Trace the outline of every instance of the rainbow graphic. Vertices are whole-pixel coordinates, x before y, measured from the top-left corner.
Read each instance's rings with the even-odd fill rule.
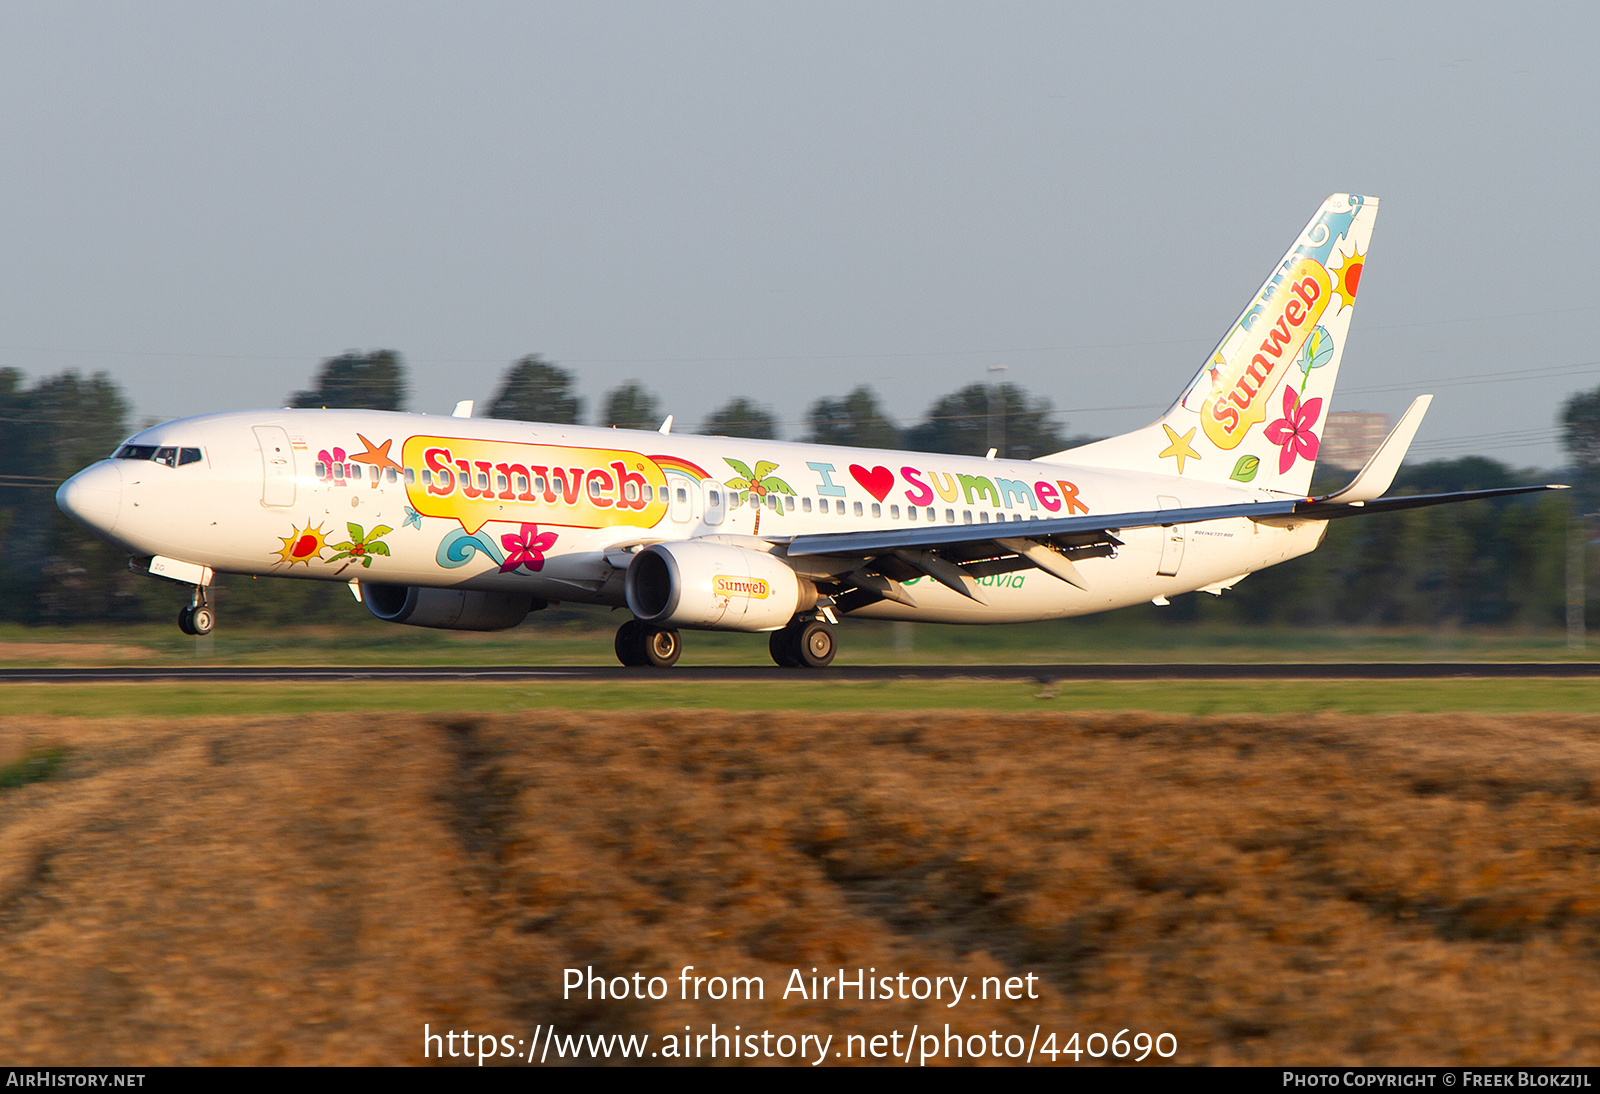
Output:
[[[697,483],[712,477],[704,469],[690,461],[677,456],[667,455],[651,455],[647,457],[659,466],[664,473],[671,474],[675,473],[686,477]]]

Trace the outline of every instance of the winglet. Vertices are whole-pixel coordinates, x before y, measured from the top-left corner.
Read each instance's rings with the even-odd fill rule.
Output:
[[[457,403],[452,413],[452,417],[461,418],[471,418],[473,414],[475,400],[462,400]]]
[[[1391,485],[1430,404],[1433,395],[1421,395],[1413,402],[1394,429],[1384,441],[1351,483],[1339,491],[1321,498],[1319,502],[1360,505],[1381,497]]]

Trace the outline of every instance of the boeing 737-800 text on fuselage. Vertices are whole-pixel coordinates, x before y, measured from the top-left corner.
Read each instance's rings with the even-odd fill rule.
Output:
[[[1306,497],[1377,210],[1377,199],[1341,194],[1328,198],[1171,408],[1145,429],[1028,461],[994,459],[520,422],[340,409],[229,412],[182,419],[145,430],[61,486],[57,503],[70,516],[128,551],[152,573],[194,586],[179,626],[203,634],[215,625],[208,589],[216,572],[345,581],[379,620],[476,631],[511,627],[554,600],[628,607],[615,644],[623,664],[667,666],[678,658],[681,628],[771,632],[770,651],[779,665],[820,667],[832,660],[839,617],[1004,624],[1086,614],[1198,590],[1219,593],[1254,571],[1313,551],[1332,518],[1516,492],[1521,489],[1383,499],[1431,397],[1420,397],[1351,485],[1322,499]]]

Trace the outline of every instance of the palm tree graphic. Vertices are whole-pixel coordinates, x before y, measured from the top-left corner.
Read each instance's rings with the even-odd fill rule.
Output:
[[[771,494],[795,495],[795,491],[787,482],[771,474],[779,465],[769,461],[759,461],[753,469],[741,461],[724,457],[724,461],[740,474],[725,481],[725,485],[739,491],[747,492],[760,499]],[[758,534],[761,514],[758,507],[752,534]]]

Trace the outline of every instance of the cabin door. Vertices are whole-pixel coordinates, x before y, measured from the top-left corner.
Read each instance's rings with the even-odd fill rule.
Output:
[[[1163,535],[1160,561],[1157,572],[1158,576],[1176,576],[1181,565],[1184,552],[1184,526],[1179,523],[1160,529]],[[1173,497],[1162,496],[1158,498],[1159,508],[1164,510],[1181,508],[1181,502]]]
[[[285,429],[274,426],[255,426],[253,430],[261,450],[264,478],[262,505],[270,507],[288,507],[294,505],[296,494],[294,459],[290,440]]]
[[[662,489],[670,491],[669,510],[669,518],[676,524],[689,524],[693,518],[693,504],[688,481],[669,479],[667,485]]]

